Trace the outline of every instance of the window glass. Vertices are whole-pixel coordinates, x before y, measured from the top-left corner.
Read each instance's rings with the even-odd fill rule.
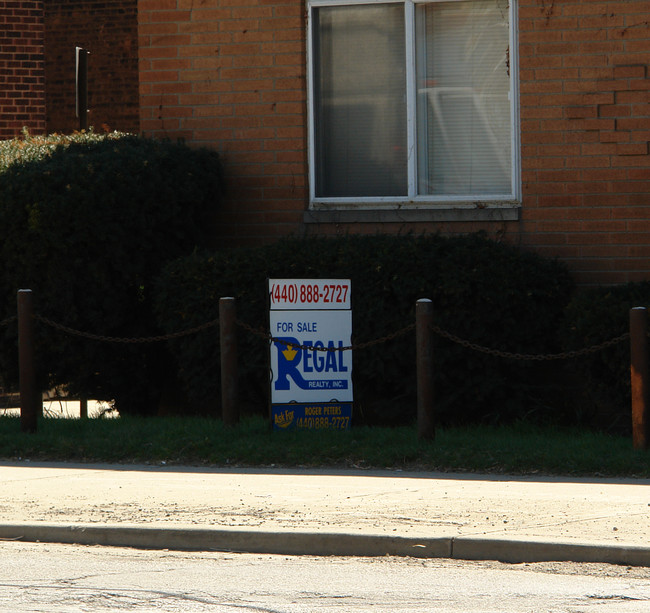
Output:
[[[332,5],[320,0],[311,9],[311,135],[312,197],[320,200],[347,198],[404,202],[514,198],[513,118],[510,65],[510,0],[446,0],[358,3],[353,0],[338,0]]]
[[[418,193],[423,194],[505,194],[510,192],[511,177],[509,75],[509,39],[507,3],[490,0],[474,0],[461,2],[437,2],[416,6],[416,48],[418,97]]]
[[[406,85],[404,9],[402,4],[370,5],[315,8],[314,51],[314,120],[316,147],[316,192],[318,196],[407,196],[406,133]]]

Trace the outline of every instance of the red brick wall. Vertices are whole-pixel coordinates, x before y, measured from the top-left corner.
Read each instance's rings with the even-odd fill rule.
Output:
[[[19,0],[0,2],[0,139],[10,139],[18,135],[25,125],[33,134],[42,133],[45,128],[45,107],[43,43],[42,1]]]
[[[581,282],[619,282],[650,278],[650,82],[648,69],[650,46],[650,1],[611,2],[566,0],[521,0],[519,27],[523,197],[522,219],[517,230],[523,243],[543,253],[566,259]]]
[[[522,208],[520,221],[484,222],[324,224],[302,225],[302,215],[307,206],[305,43],[305,3],[295,0],[140,0],[139,7],[142,130],[151,135],[185,138],[195,143],[213,146],[223,153],[230,185],[228,204],[216,231],[226,244],[252,244],[291,232],[369,232],[438,231],[449,233],[482,230],[550,256],[564,258],[581,283],[609,283],[650,278],[650,76],[648,66],[650,47],[650,1],[634,0],[615,2],[572,0],[518,0],[522,186]]]
[[[173,138],[182,137],[193,143],[215,147],[223,154],[228,182],[228,203],[220,216],[216,231],[220,241],[226,244],[252,244],[300,229],[306,201],[306,107],[304,37],[304,5],[294,0],[139,0],[141,126],[145,134]]]
[[[133,132],[139,132],[137,32],[137,0],[49,0],[45,2],[47,109],[47,131],[68,133],[79,128],[79,121],[75,114],[75,47],[82,47],[89,51],[88,62],[88,124],[98,131],[105,129]]]

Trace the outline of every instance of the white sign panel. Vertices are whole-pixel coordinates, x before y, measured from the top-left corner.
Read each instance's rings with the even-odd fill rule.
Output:
[[[352,322],[350,280],[269,279],[271,345],[270,352],[272,413],[275,425],[298,427],[333,427],[349,427],[353,399],[352,380],[352,350],[342,351],[338,349],[351,346]]]
[[[272,403],[307,402],[352,402],[352,393],[351,373],[352,369],[351,351],[335,351],[340,348],[349,346],[351,335],[351,311],[295,311],[270,311],[271,333],[274,339],[271,350],[272,390]]]

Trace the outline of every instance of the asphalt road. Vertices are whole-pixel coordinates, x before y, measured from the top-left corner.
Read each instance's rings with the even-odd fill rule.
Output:
[[[650,608],[650,569],[602,564],[552,563],[520,564],[392,557],[355,558],[156,551],[39,543],[1,542],[0,547],[0,611],[40,613],[129,611],[239,613],[378,613],[459,612],[470,613],[646,613]]]

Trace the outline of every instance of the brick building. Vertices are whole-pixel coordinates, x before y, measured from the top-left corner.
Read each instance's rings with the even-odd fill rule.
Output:
[[[467,232],[479,230],[567,262],[581,283],[612,283],[650,278],[650,81],[648,71],[650,44],[650,1],[483,0],[371,3],[343,0],[151,0],[106,2],[53,0],[46,2],[4,2],[20,10],[45,5],[44,28],[26,23],[20,35],[44,40],[44,60],[32,59],[31,71],[45,70],[47,128],[64,129],[69,114],[70,68],[63,75],[61,48],[79,44],[90,49],[90,122],[213,147],[222,152],[228,179],[228,199],[214,231],[222,245],[249,245],[290,233]],[[19,81],[19,70],[11,81],[15,99],[20,88],[35,97],[33,126],[42,128],[42,75],[29,76],[37,81]],[[105,59],[108,67],[93,74],[93,63]],[[3,121],[12,106],[0,96]],[[74,22],[86,38],[71,37]],[[139,99],[132,97],[139,76]]]
[[[76,111],[75,83],[76,79],[76,46],[90,51],[88,61],[89,123],[99,131],[105,129],[139,132],[137,33],[137,0],[115,0],[110,2],[95,0],[0,0],[0,138],[14,138],[25,126],[33,133],[71,132],[79,127]]]
[[[76,46],[88,50],[88,124],[94,126],[97,131],[104,129],[139,132],[137,34],[137,0],[115,0],[111,1],[85,0],[45,0],[44,6],[45,40],[45,71],[48,132],[69,132],[78,127],[76,116],[75,84]]]
[[[0,2],[0,138],[14,137],[26,124],[38,134],[45,130],[45,100],[43,43],[44,45],[44,23],[42,17],[42,3],[34,1],[18,1],[14,2]]]

